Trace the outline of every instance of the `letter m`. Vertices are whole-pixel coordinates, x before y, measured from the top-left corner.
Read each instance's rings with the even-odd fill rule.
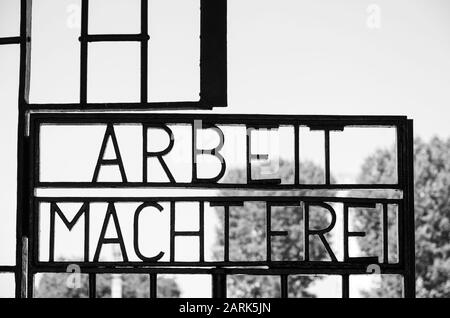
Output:
[[[89,203],[83,203],[83,204],[71,221],[69,221],[56,203],[52,202],[50,205],[50,231],[49,258],[49,262],[54,262],[55,242],[55,230],[56,216],[57,214],[69,231],[71,231],[84,213],[85,226],[84,243],[84,258],[86,262],[89,261]]]

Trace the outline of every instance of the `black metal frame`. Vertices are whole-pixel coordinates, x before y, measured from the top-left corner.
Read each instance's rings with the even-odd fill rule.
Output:
[[[266,261],[205,261],[203,255],[204,251],[202,241],[204,237],[202,222],[200,222],[200,232],[183,232],[175,231],[175,202],[198,202],[201,208],[207,201],[213,206],[237,206],[250,201],[266,202],[268,212],[271,206],[293,205],[303,203],[313,205],[318,205],[328,202],[342,203],[347,206],[363,206],[368,203],[401,206],[403,200],[326,197],[258,197],[195,197],[175,197],[171,198],[161,197],[128,198],[118,197],[73,198],[65,197],[36,197],[33,218],[33,235],[30,240],[36,243],[29,247],[33,258],[30,262],[29,270],[32,275],[45,272],[56,273],[65,273],[68,265],[73,264],[80,266],[82,272],[91,276],[102,273],[139,273],[152,274],[155,279],[158,274],[208,274],[214,276],[212,290],[223,290],[225,293],[216,297],[226,297],[226,287],[222,285],[226,280],[226,276],[239,274],[252,275],[271,275],[280,277],[282,294],[287,296],[287,279],[289,275],[338,275],[342,277],[342,297],[348,297],[349,275],[367,274],[367,266],[378,261],[374,260],[344,261],[274,261],[270,259],[270,249],[267,249]],[[80,262],[74,261],[65,262],[41,261],[37,258],[39,253],[38,238],[39,209],[37,204],[46,202],[53,204],[68,202],[73,203],[84,203],[84,206],[94,202],[102,202],[110,204],[121,202],[139,202],[145,205],[163,202],[171,202],[171,231],[170,262],[150,261],[133,262],[126,260],[122,262],[111,262],[89,261]],[[175,236],[200,236],[199,262],[187,262],[175,261],[174,257],[175,251]],[[404,275],[406,289],[406,265],[403,257],[405,246],[399,240],[400,254],[399,263],[390,263],[386,261],[379,264],[382,273]],[[269,230],[266,240],[267,245],[271,246],[271,237],[286,234]],[[32,298],[33,280],[29,281],[30,296]],[[404,219],[405,210],[401,210],[399,219]],[[387,228],[383,228],[385,239],[388,235]],[[229,245],[229,238],[225,237],[225,246]],[[50,237],[54,237],[54,227],[52,227]],[[200,219],[204,210],[200,208]],[[105,240],[101,245],[110,243]],[[94,286],[90,289],[95,291],[95,281]],[[270,218],[266,223],[270,224]]]
[[[99,109],[114,110],[147,109],[211,109],[215,107],[227,107],[227,38],[226,26],[227,0],[201,0],[200,47],[200,100],[189,102],[148,102],[148,42],[150,38],[148,32],[148,0],[141,0],[141,34],[88,34],[89,0],[81,0],[81,34],[80,38],[81,48],[80,91],[80,104],[30,105],[32,109],[54,108],[59,109]],[[124,42],[126,41],[141,42],[141,92],[140,103],[87,103],[87,95],[88,53],[88,42]]]
[[[28,172],[27,158],[28,154],[28,140],[26,137],[26,115],[29,108],[28,100],[29,98],[31,53],[30,54],[31,42],[31,0],[21,0],[20,9],[20,36],[0,38],[0,45],[9,45],[18,44],[20,47],[20,59],[18,101],[18,135],[17,156],[18,160],[17,167],[17,205],[16,228],[16,259],[15,266],[0,266],[0,272],[7,273],[14,273],[15,277],[15,294],[16,298],[25,298],[27,295],[27,289],[28,249],[27,224],[24,220],[28,214],[29,202],[29,187],[27,186]]]
[[[80,182],[42,182],[39,176],[38,161],[35,161],[34,187],[69,188],[97,188],[101,187],[114,188],[206,188],[259,189],[291,190],[310,189],[314,190],[371,189],[386,189],[405,190],[407,172],[404,170],[406,154],[403,148],[403,135],[408,121],[406,117],[397,116],[324,116],[280,115],[236,115],[214,114],[162,114],[102,113],[101,115],[86,113],[71,114],[51,113],[32,113],[29,131],[34,140],[39,140],[40,132],[39,127],[42,123],[49,125],[106,125],[107,128],[98,160],[98,164],[92,181]],[[250,178],[252,155],[247,151],[247,179],[247,183],[219,183],[219,178],[205,179],[193,178],[191,182],[176,182],[164,162],[160,163],[171,181],[165,182],[155,182],[146,180],[146,174],[143,172],[143,182],[129,182],[121,168],[122,182],[103,182],[97,181],[98,169],[100,165],[118,164],[116,160],[102,161],[102,156],[108,137],[112,138],[113,143],[119,156],[118,160],[122,161],[114,132],[114,124],[141,124],[143,140],[147,140],[147,127],[154,127],[164,129],[172,137],[172,133],[167,125],[185,125],[192,126],[194,139],[196,134],[195,130],[196,123],[201,123],[203,128],[213,127],[223,135],[219,126],[245,126],[247,130],[247,150],[251,149],[251,130],[284,127],[290,127],[294,128],[295,166],[295,172],[294,184],[281,184],[280,180],[255,180]],[[343,131],[346,127],[392,127],[396,129],[397,133],[398,146],[397,183],[391,184],[344,184],[332,183],[330,179],[330,131]],[[323,184],[308,184],[300,183],[300,165],[299,150],[300,136],[298,132],[301,126],[323,131],[324,135],[325,180]],[[193,157],[192,164],[192,176],[196,175],[197,165]],[[203,150],[192,147],[192,155],[200,154]],[[38,156],[40,147],[35,143],[33,151]],[[144,161],[148,157],[144,148]],[[214,155],[219,156],[219,150]]]
[[[270,251],[271,237],[286,235],[284,231],[273,230],[267,221],[267,251],[266,260],[240,262],[232,261],[227,250],[229,243],[229,229],[225,226],[225,248],[223,261],[205,261],[202,240],[204,212],[204,206],[207,202],[212,206],[225,206],[225,224],[229,224],[229,206],[242,206],[246,201],[261,201],[267,203],[266,219],[271,220],[270,206],[302,205],[307,224],[309,206],[318,205],[327,208],[335,219],[335,212],[328,203],[344,203],[344,220],[349,208],[357,207],[368,208],[381,204],[383,212],[383,237],[388,238],[387,215],[388,205],[396,206],[398,213],[398,263],[389,263],[387,239],[383,240],[384,259],[379,265],[382,274],[398,274],[404,277],[404,296],[415,297],[414,256],[411,241],[414,242],[414,218],[412,182],[412,121],[400,116],[318,116],[262,115],[184,114],[104,114],[100,117],[94,114],[35,113],[30,116],[29,130],[30,134],[30,169],[32,177],[30,184],[33,190],[40,188],[58,189],[63,188],[106,188],[110,187],[125,188],[145,187],[170,188],[203,188],[255,190],[281,189],[290,190],[309,189],[313,190],[366,189],[382,189],[402,192],[399,199],[310,196],[278,196],[182,197],[42,197],[33,195],[29,227],[30,239],[29,250],[31,257],[28,270],[31,276],[40,272],[64,272],[69,262],[42,261],[38,259],[38,233],[39,203],[48,202],[55,206],[59,203],[68,202],[83,203],[83,208],[94,202],[108,203],[109,208],[120,202],[135,202],[155,206],[162,202],[170,202],[171,231],[170,261],[161,262],[158,257],[144,258],[140,261],[102,262],[86,257],[84,262],[70,262],[80,266],[83,273],[87,273],[92,277],[99,273],[147,273],[154,278],[159,274],[209,274],[213,276],[213,296],[226,297],[226,276],[237,274],[279,276],[281,281],[281,296],[287,297],[287,283],[289,275],[310,274],[338,275],[342,277],[342,297],[349,297],[349,275],[366,274],[368,264],[378,264],[377,258],[356,259],[348,257],[348,251],[343,261],[339,261],[333,256],[327,243],[321,238],[331,257],[332,261],[310,261],[308,257],[301,261],[272,261]],[[126,124],[137,124],[143,127],[165,127],[169,124],[195,125],[199,120],[206,127],[245,125],[254,129],[283,126],[294,126],[295,144],[299,144],[299,126],[305,126],[324,131],[324,138],[329,139],[330,130],[345,131],[345,127],[394,127],[397,131],[397,161],[398,182],[394,184],[332,184],[329,177],[325,178],[324,184],[303,184],[282,185],[271,182],[248,182],[244,184],[221,184],[216,181],[192,183],[136,183],[122,182],[112,183],[90,182],[49,182],[45,183],[39,182],[39,132],[41,125],[100,125],[109,127]],[[175,202],[199,202],[200,231],[179,232],[175,230]],[[195,262],[179,262],[174,258],[174,236],[199,236],[199,260]],[[305,230],[305,239],[312,235],[323,235],[324,231]],[[344,235],[347,240],[351,236],[358,236],[358,233],[346,231]],[[329,155],[330,143],[328,139],[324,151]],[[77,219],[88,209],[81,208]],[[300,180],[298,170],[295,174],[295,181]],[[28,288],[32,289],[32,280],[30,276]],[[329,158],[325,163],[329,172]],[[296,167],[300,163],[296,154]],[[89,282],[96,284],[93,277]],[[310,246],[307,240],[304,246]],[[344,244],[346,251],[349,244]]]
[[[128,111],[134,109],[191,109],[198,108],[209,109],[214,106],[226,106],[226,0],[201,0],[202,7],[201,20],[202,29],[201,66],[201,102],[163,103],[147,103],[146,76],[141,79],[141,103],[119,103],[91,104],[86,102],[86,76],[88,43],[95,41],[136,41],[141,43],[141,57],[146,56],[148,36],[147,30],[146,0],[142,1],[141,33],[136,35],[91,35],[87,33],[88,0],[82,0],[82,11],[80,104],[29,104],[31,23],[31,0],[21,0],[20,36],[0,39],[0,45],[19,44],[20,48],[18,139],[16,266],[0,266],[0,272],[15,274],[15,294],[17,298],[33,296],[33,277],[38,272],[65,272],[67,264],[55,262],[44,264],[36,261],[38,251],[36,205],[40,201],[67,201],[88,202],[92,200],[138,200],[142,202],[195,200],[201,202],[226,203],[240,205],[244,199],[255,201],[255,197],[205,198],[53,198],[35,197],[34,192],[36,185],[36,128],[40,122],[65,123],[69,122],[92,123],[138,122],[155,123],[184,123],[201,118],[205,123],[230,125],[243,123],[251,127],[270,127],[281,125],[292,125],[298,142],[298,127],[302,125],[325,131],[326,181],[324,185],[299,186],[299,172],[295,172],[295,185],[284,189],[390,189],[402,191],[402,198],[398,200],[319,197],[260,197],[256,199],[274,204],[285,202],[333,202],[362,203],[399,204],[399,262],[395,264],[380,263],[382,273],[392,273],[404,275],[404,297],[415,297],[413,145],[413,134],[412,121],[402,117],[376,116],[275,116],[253,115],[191,115],[167,114],[149,115],[101,113],[70,114],[54,113],[32,113],[36,111],[54,110],[58,111],[113,110]],[[342,294],[344,298],[349,296],[349,274],[366,274],[367,263],[351,262],[274,262],[269,259],[261,263],[229,262],[229,254],[224,262],[214,263],[201,262],[168,264],[160,263],[130,263],[108,264],[88,262],[80,262],[83,272],[89,274],[90,297],[95,297],[96,273],[147,273],[150,277],[150,296],[156,298],[156,280],[159,273],[208,274],[213,276],[212,283],[213,297],[226,297],[226,276],[234,274],[276,275],[280,277],[282,297],[287,297],[287,275],[319,273],[342,276]],[[398,185],[330,185],[329,156],[329,131],[340,130],[349,125],[376,126],[392,126],[397,127]],[[221,188],[270,189],[282,189],[285,187],[272,183],[250,183],[244,186],[233,184],[224,186],[212,183],[180,184],[174,187]],[[141,75],[147,75],[146,61],[142,58]],[[153,184],[159,187],[173,187],[171,184]],[[282,234],[269,228],[272,235]],[[131,183],[125,186],[135,187],[140,185]],[[116,186],[112,184],[101,184],[95,186]],[[295,161],[299,161],[297,147]],[[83,183],[80,187],[90,186]]]
[[[148,0],[141,0],[141,32],[137,34],[88,34],[89,0],[81,0],[81,34],[79,38],[80,44],[80,94],[79,103],[52,104],[48,103],[28,103],[28,94],[24,106],[28,110],[64,110],[69,111],[92,110],[122,110],[126,111],[133,110],[185,110],[202,109],[207,110],[217,107],[227,107],[227,0],[200,0],[200,88],[199,101],[160,102],[148,102],[148,46],[150,38],[148,31]],[[140,68],[140,102],[111,103],[91,103],[87,101],[88,61],[88,44],[94,42],[139,42],[141,47]],[[22,1],[21,14],[21,36],[15,37],[0,38],[0,45],[30,43],[31,39],[31,8],[32,0]],[[30,63],[30,49],[28,44],[25,52]],[[29,66],[25,71],[29,73]]]

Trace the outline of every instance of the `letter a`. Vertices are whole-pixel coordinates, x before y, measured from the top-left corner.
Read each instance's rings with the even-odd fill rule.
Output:
[[[125,246],[121,229],[114,203],[110,202],[108,205],[107,210],[100,235],[97,246],[94,256],[94,262],[98,262],[99,260],[102,247],[105,244],[119,244],[124,262],[128,262],[128,258]],[[117,238],[105,238],[106,234],[109,223],[111,217],[112,217],[115,228],[117,234]]]
[[[105,165],[116,166],[116,164],[119,168],[122,180],[122,182],[127,182],[127,178],[126,176],[124,167],[118,144],[113,125],[108,123],[106,130],[97,162],[94,173],[93,177],[92,182],[98,182],[98,178],[101,166]],[[105,154],[107,145],[109,139],[111,139],[115,154],[116,158],[114,159],[104,159]]]

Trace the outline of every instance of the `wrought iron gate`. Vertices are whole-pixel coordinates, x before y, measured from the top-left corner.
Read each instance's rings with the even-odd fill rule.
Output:
[[[21,0],[21,36],[0,39],[1,45],[20,44],[20,74],[19,97],[17,222],[16,266],[0,266],[0,272],[15,273],[16,297],[33,297],[33,281],[36,274],[46,272],[66,272],[68,263],[54,260],[54,220],[58,215],[70,230],[84,214],[86,233],[89,232],[89,205],[94,202],[108,203],[108,215],[114,218],[114,204],[121,202],[134,202],[141,205],[135,212],[135,224],[141,210],[149,206],[159,209],[162,202],[169,203],[171,219],[170,238],[178,236],[199,237],[199,260],[195,262],[175,262],[175,244],[173,239],[170,248],[170,262],[160,262],[158,256],[148,257],[141,254],[141,261],[101,262],[96,256],[89,258],[89,240],[85,238],[85,261],[75,263],[89,276],[89,295],[94,298],[96,294],[96,275],[104,273],[140,273],[150,275],[150,297],[157,297],[157,280],[159,274],[212,274],[212,297],[227,297],[226,276],[238,274],[279,276],[282,297],[288,297],[288,279],[290,275],[312,274],[337,275],[342,278],[342,297],[349,298],[349,275],[365,274],[369,264],[378,263],[375,259],[354,260],[348,256],[348,237],[359,235],[344,228],[344,261],[339,261],[331,256],[332,262],[309,261],[309,235],[319,235],[326,246],[322,231],[305,228],[305,259],[297,262],[271,260],[271,238],[286,233],[271,228],[271,206],[301,205],[307,221],[310,206],[319,205],[329,210],[334,221],[337,214],[329,203],[339,203],[344,205],[344,225],[348,220],[348,208],[382,206],[383,214],[383,259],[379,264],[382,273],[403,275],[405,297],[415,297],[414,242],[413,137],[412,120],[399,116],[323,116],[176,114],[157,114],[115,113],[132,109],[209,109],[213,106],[226,106],[226,1],[202,1],[201,98],[199,102],[147,103],[147,67],[148,33],[147,0],[141,0],[141,33],[132,35],[92,35],[87,33],[88,13],[88,0],[82,0],[80,96],[80,102],[76,104],[29,104],[28,99],[30,76],[31,0]],[[170,132],[168,125],[184,124],[194,127],[197,120],[210,127],[241,125],[248,130],[288,126],[294,130],[295,168],[294,183],[282,184],[276,180],[251,180],[251,133],[247,137],[247,171],[250,176],[244,184],[218,182],[219,178],[207,180],[195,178],[189,183],[177,182],[170,178],[169,182],[128,182],[124,177],[121,183],[97,182],[96,178],[82,182],[42,182],[39,176],[39,138],[41,125],[101,125],[114,132],[114,125],[135,124],[144,127],[158,127]],[[342,131],[351,126],[364,127],[395,127],[397,134],[397,182],[393,184],[334,184],[330,178],[330,131]],[[260,201],[266,203],[267,241],[267,253],[265,261],[231,262],[228,252],[229,237],[225,226],[224,257],[222,261],[210,262],[204,260],[204,204],[224,207],[226,225],[230,206],[241,206],[245,201]],[[115,103],[95,104],[87,103],[87,65],[88,43],[96,41],[138,41],[141,45],[141,102],[132,104]],[[203,188],[258,190],[333,190],[378,189],[399,191],[399,198],[372,198],[309,196],[302,197],[282,196],[180,197],[49,197],[36,195],[38,188],[101,188],[105,187],[146,188]],[[325,179],[323,184],[301,184],[299,173],[299,127],[322,131],[325,142]],[[196,231],[177,231],[175,227],[175,207],[177,202],[198,202],[200,230]],[[44,261],[39,258],[39,203],[49,203],[53,225],[50,229],[49,259]],[[398,208],[398,239],[399,255],[398,262],[388,261],[388,243],[387,208],[392,205]],[[64,202],[77,202],[83,205],[73,220],[69,221],[57,204]],[[103,237],[101,244],[116,244],[121,242]],[[193,153],[204,154],[203,150],[194,148]],[[197,168],[194,159],[192,167],[193,176]],[[101,164],[119,164],[116,160]],[[143,128],[143,140],[147,139]],[[68,109],[76,113],[65,113]]]

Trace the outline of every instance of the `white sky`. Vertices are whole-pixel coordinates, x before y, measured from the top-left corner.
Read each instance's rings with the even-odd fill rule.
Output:
[[[330,114],[406,115],[414,120],[416,135],[427,139],[434,135],[449,137],[450,64],[450,2],[445,0],[382,0],[374,1],[352,0],[281,0],[276,2],[267,0],[229,0],[228,25],[228,107],[212,111],[218,113]],[[198,89],[196,59],[198,55],[198,31],[197,12],[192,5],[196,0],[152,0],[150,7],[150,71],[149,90],[151,100],[196,98]],[[76,102],[78,94],[79,54],[78,30],[74,23],[73,7],[81,1],[69,0],[34,0],[31,102]],[[0,171],[0,198],[3,204],[0,228],[0,263],[7,264],[14,262],[15,192],[16,161],[17,79],[19,50],[17,46],[0,46],[0,104],[3,110],[0,120],[0,141],[2,148]],[[113,100],[130,101],[138,98],[138,47],[134,44],[95,44],[90,47],[90,63],[97,66],[89,70],[89,97],[91,101]],[[90,32],[139,32],[138,0],[93,0]],[[18,0],[0,0],[0,36],[18,36]],[[358,147],[347,154],[352,156],[356,167],[374,146],[385,145],[387,138],[382,137],[368,144],[356,136],[354,140]],[[381,8],[381,27],[373,30],[367,27],[367,8],[373,2]],[[348,163],[341,151],[336,154],[336,173],[345,176],[355,172],[348,171]],[[8,293],[6,285],[0,276],[0,295]],[[339,150],[346,145],[346,141],[336,141]]]

